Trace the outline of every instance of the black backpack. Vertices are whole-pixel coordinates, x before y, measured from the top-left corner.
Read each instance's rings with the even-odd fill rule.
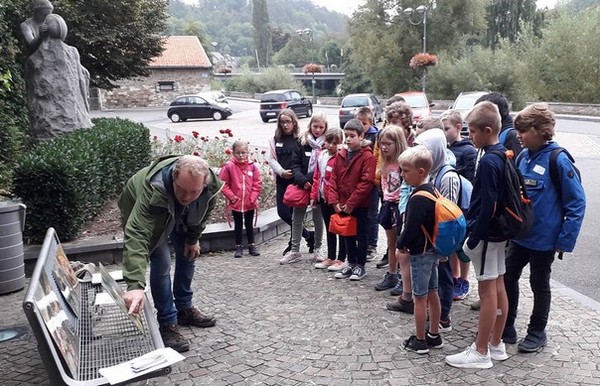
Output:
[[[532,206],[526,191],[523,176],[504,152],[494,150],[489,153],[494,154],[502,158],[504,165],[504,178],[505,188],[504,201],[502,207],[497,208],[490,226],[491,232],[488,238],[489,241],[503,241],[513,239],[522,239],[527,236],[532,226],[534,217]]]
[[[579,169],[574,165],[575,161],[568,151],[565,148],[559,147],[552,150],[549,159],[549,171],[552,182],[557,192],[559,198],[562,203],[562,186],[558,170],[557,161],[558,155],[562,152],[564,152],[570,160],[572,164],[574,170],[578,178],[581,182],[581,175]]]

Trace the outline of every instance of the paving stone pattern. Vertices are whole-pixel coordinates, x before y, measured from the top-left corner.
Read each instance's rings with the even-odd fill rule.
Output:
[[[466,300],[453,303],[453,331],[443,334],[444,347],[439,350],[432,349],[428,355],[420,355],[403,350],[401,342],[414,332],[412,316],[386,311],[385,303],[394,299],[386,292],[376,292],[373,287],[385,271],[374,268],[375,262],[367,264],[368,276],[360,282],[334,279],[331,273],[313,268],[313,262],[308,258],[291,266],[280,266],[278,262],[288,237],[284,235],[261,245],[262,256],[234,259],[231,252],[213,253],[203,256],[197,264],[195,282],[195,304],[204,311],[218,316],[218,325],[208,329],[182,327],[182,332],[191,342],[191,350],[185,354],[186,360],[175,365],[170,376],[147,381],[149,385],[420,385],[428,384],[549,385],[600,384],[600,313],[559,291],[554,292],[551,319],[548,326],[549,344],[541,353],[517,354],[516,345],[508,345],[509,359],[488,370],[461,370],[444,365],[444,356],[461,350],[473,342],[477,324],[477,313],[470,310],[469,303],[477,297],[475,287]],[[25,336],[0,344],[0,384],[5,385],[26,385],[49,384],[37,350],[34,336],[30,331]],[[21,307],[24,291],[0,296],[0,327],[28,325]],[[516,326],[520,337],[524,335],[532,303],[527,274],[522,278],[521,315]]]

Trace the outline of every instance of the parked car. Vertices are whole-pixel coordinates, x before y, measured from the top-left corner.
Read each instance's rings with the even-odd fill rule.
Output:
[[[469,91],[465,92],[461,92],[452,105],[451,109],[460,112],[463,118],[463,126],[461,132],[461,136],[465,138],[469,136],[468,128],[464,119],[467,113],[471,110],[475,103],[481,96],[486,95],[490,93],[489,91]]]
[[[199,92],[197,95],[212,102],[214,102],[218,105],[224,108],[230,107],[226,96],[220,91],[207,91],[203,92]]]
[[[205,118],[211,118],[215,120],[223,120],[232,115],[232,110],[228,107],[224,107],[217,105],[217,104],[197,95],[185,95],[178,97],[171,103],[166,115],[174,122],[185,121],[188,119]]]
[[[383,108],[375,95],[367,93],[362,93],[360,94],[350,94],[343,98],[339,111],[339,119],[340,127],[343,128],[347,121],[355,117],[356,112],[362,107],[368,107],[373,111],[374,123],[379,122],[383,120]]]
[[[408,91],[406,92],[397,93],[396,96],[400,96],[404,98],[407,104],[411,107],[413,114],[413,126],[415,126],[421,119],[432,115],[431,109],[434,105],[433,103],[429,103],[428,99],[425,93],[421,91]]]
[[[281,111],[287,108],[293,110],[298,117],[302,116],[311,117],[313,112],[312,102],[297,90],[290,89],[286,90],[275,90],[264,93],[261,98],[259,111],[262,121],[266,123],[271,119],[276,119]]]

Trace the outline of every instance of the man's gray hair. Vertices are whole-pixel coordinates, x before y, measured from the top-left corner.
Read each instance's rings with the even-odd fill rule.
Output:
[[[172,172],[173,176],[173,180],[177,180],[180,173],[184,170],[193,176],[204,176],[204,181],[206,185],[210,182],[211,176],[209,166],[207,162],[199,156],[191,155],[184,155],[179,158],[176,162]]]

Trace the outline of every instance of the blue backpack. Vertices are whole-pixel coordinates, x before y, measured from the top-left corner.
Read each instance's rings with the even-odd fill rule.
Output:
[[[463,176],[458,173],[455,168],[450,165],[444,165],[438,172],[435,179],[434,183],[434,187],[439,190],[442,178],[447,173],[452,171],[458,174],[460,182],[460,191],[458,195],[458,200],[457,205],[466,213],[469,207],[472,193],[473,189],[473,186],[471,182]]]
[[[506,147],[506,142],[508,135],[511,131],[516,130],[512,127],[509,127],[500,132],[499,137],[499,142]]]

